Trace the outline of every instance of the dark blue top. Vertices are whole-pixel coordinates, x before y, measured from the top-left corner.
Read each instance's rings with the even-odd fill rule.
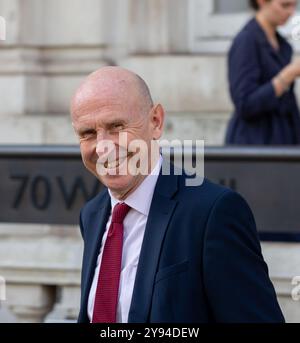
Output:
[[[188,176],[184,174],[180,175],[173,167],[163,162],[151,203],[138,263],[128,318],[129,323],[271,323],[283,323],[284,319],[276,297],[276,294],[268,273],[268,268],[263,258],[253,215],[246,201],[238,194],[226,188],[214,184],[205,179],[201,186],[191,187],[186,185]],[[87,203],[81,211],[80,220],[80,227],[84,243],[84,248],[81,279],[81,303],[78,322],[89,322],[87,311],[88,300],[102,240],[111,211],[110,196],[105,188],[101,193]],[[162,170],[170,170],[169,175],[164,175]]]
[[[294,92],[294,84],[292,84],[289,90],[280,97],[276,97],[275,91],[272,82],[272,78],[280,72],[284,67],[290,63],[292,56],[292,47],[278,32],[277,35],[280,47],[278,51],[274,49],[268,40],[265,33],[254,17],[246,25],[235,38],[229,53],[228,65],[230,89],[231,97],[235,107],[235,111],[229,123],[226,138],[226,144],[284,145],[300,143],[300,120],[298,107]]]

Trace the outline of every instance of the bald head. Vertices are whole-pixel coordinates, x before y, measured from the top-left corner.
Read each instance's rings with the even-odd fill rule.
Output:
[[[88,170],[101,180],[103,184],[109,188],[117,199],[123,199],[135,189],[142,181],[147,173],[151,173],[152,163],[157,161],[159,153],[159,145],[154,142],[160,139],[163,132],[164,114],[163,107],[159,104],[153,105],[149,90],[144,81],[137,75],[125,69],[118,67],[106,67],[98,70],[87,77],[80,86],[73,97],[71,105],[72,123],[79,140],[81,153],[84,164]],[[129,160],[137,168],[143,165],[143,172],[134,173],[129,166]],[[103,175],[97,168],[102,166],[109,171]]]
[[[87,100],[95,99],[94,100],[104,104],[110,101],[124,102],[131,106],[136,106],[138,111],[141,113],[148,113],[152,107],[153,103],[149,89],[144,80],[136,74],[126,69],[119,67],[104,67],[92,73],[85,79],[77,90],[71,102],[71,114],[76,116],[77,109],[84,107]]]

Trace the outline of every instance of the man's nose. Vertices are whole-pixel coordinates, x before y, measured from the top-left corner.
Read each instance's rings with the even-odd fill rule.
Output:
[[[96,135],[97,139],[97,143],[106,139],[106,134],[105,130],[101,129],[98,129],[97,132],[97,137]]]
[[[106,141],[113,142],[113,144],[116,140],[116,136],[112,134],[109,131],[101,129],[99,130],[97,130],[97,137],[96,135],[97,141],[97,145],[100,142]]]
[[[96,152],[99,158],[101,159],[105,159],[114,151],[115,147],[114,142],[110,137],[105,131],[101,131],[99,134],[97,131],[97,139]]]

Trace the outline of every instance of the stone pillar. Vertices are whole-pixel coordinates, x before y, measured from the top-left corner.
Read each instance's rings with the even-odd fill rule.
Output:
[[[80,303],[80,286],[71,286],[65,285],[67,286],[61,286],[58,288],[58,292],[55,304],[52,310],[48,314],[44,321],[44,322],[48,323],[63,322],[76,322],[79,313]]]
[[[89,73],[107,64],[115,64],[110,54],[122,51],[121,46],[125,47],[123,25],[124,21],[119,20],[121,12],[124,8],[126,1],[111,0],[109,7],[106,0],[28,0],[24,1],[14,0],[0,0],[0,13],[7,21],[7,39],[0,44],[0,92],[2,101],[0,111],[1,121],[6,124],[0,126],[0,143],[57,144],[68,144],[77,143],[69,118],[69,108],[70,98],[84,77]],[[112,25],[112,19],[113,12],[117,14],[118,25]]]
[[[164,136],[167,140],[178,139],[204,140],[206,145],[223,145],[227,122],[232,111],[232,107],[228,92],[226,64],[225,54],[215,55],[195,54],[191,51],[190,42],[193,37],[191,21],[195,19],[195,13],[191,13],[191,0],[130,0],[129,5],[129,51],[127,56],[118,60],[118,64],[136,72],[143,77],[149,86],[155,103],[161,103],[167,112]]]
[[[57,321],[76,320],[79,311],[80,291],[80,275],[83,243],[77,226],[68,226],[16,224],[0,224],[0,274],[6,282],[6,298],[3,302],[4,307],[14,315],[17,322],[42,322],[47,319],[47,315],[51,312],[50,321]],[[0,313],[0,322],[8,316]]]
[[[300,321],[300,302],[292,298],[292,291],[295,286],[291,283],[295,277],[300,275],[300,243],[262,242],[262,252],[269,269],[269,273],[275,288],[279,303],[287,322],[292,323],[296,323]]]
[[[36,284],[7,284],[7,301],[6,305],[9,310],[14,314],[16,318],[19,323],[38,323],[42,322],[44,318],[53,306],[55,298],[55,288],[52,286],[47,286]]]
[[[130,40],[129,45],[131,53],[150,54],[158,54],[187,53],[189,44],[189,0],[184,1],[180,0],[130,0],[130,15],[129,19],[130,35]]]
[[[0,12],[7,20],[7,40],[0,44],[0,93],[2,97],[0,116],[4,125],[0,125],[0,143],[54,144],[77,144],[69,119],[69,102],[74,90],[88,73],[105,65],[121,65],[141,74],[149,84],[155,101],[162,103],[167,111],[166,139],[204,139],[207,144],[223,144],[226,125],[232,109],[227,90],[225,51],[220,56],[194,55],[190,47],[190,40],[192,35],[190,22],[196,18],[191,11],[191,0],[42,0],[0,0]],[[184,116],[185,121],[180,120]]]

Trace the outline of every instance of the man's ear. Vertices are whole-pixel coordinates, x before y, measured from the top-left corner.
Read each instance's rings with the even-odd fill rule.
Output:
[[[161,136],[163,132],[164,123],[164,119],[165,113],[163,108],[161,104],[158,104],[154,106],[151,112],[150,118],[153,130],[153,139],[158,140]]]

